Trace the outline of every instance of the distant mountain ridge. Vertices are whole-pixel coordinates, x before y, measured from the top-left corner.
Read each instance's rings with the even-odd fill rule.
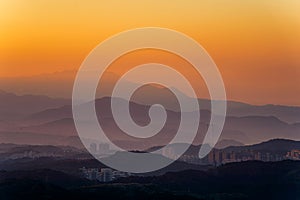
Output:
[[[290,151],[294,149],[299,149],[300,151],[300,141],[296,141],[287,139],[280,139],[276,138],[278,139],[270,139],[272,140],[262,142],[258,144],[248,145],[241,147],[237,146],[233,146],[225,148],[224,150],[229,151],[236,151],[240,149],[245,149],[263,152],[263,151],[275,153],[286,154],[286,152]]]
[[[60,107],[66,105],[70,105],[71,101],[70,99],[55,98],[51,98],[47,96],[39,95],[16,95],[12,93],[5,92],[0,90],[0,120],[5,120],[16,119],[24,117],[37,112],[40,112],[47,109]]]
[[[286,155],[287,152],[293,150],[300,150],[300,141],[299,141],[284,139],[277,138],[251,145],[243,145],[243,144],[239,146],[239,142],[234,141],[234,142],[230,141],[230,142],[235,145],[223,147],[221,149],[217,142],[217,144],[213,149],[217,150],[221,150],[227,152],[232,152],[251,151],[255,151],[263,153],[269,153],[282,155]],[[188,150],[183,154],[187,155],[194,156],[198,157],[199,151],[201,147],[201,145],[191,145]],[[174,153],[180,152],[183,147],[189,146],[189,144],[179,143],[175,143],[177,144],[171,144],[170,147],[173,148]],[[154,147],[150,149],[147,151],[151,151],[156,150],[162,148],[160,147]],[[203,144],[206,145],[208,144]]]
[[[60,138],[55,144],[59,144],[62,140],[64,145],[72,137],[72,144],[80,144],[72,117],[72,108],[68,99],[55,99],[44,96],[24,95],[20,96],[1,91],[0,96],[0,137],[3,142],[14,142],[14,139],[19,141],[23,140],[30,143],[30,139],[34,140],[33,144],[38,144],[39,140],[43,144],[47,144],[47,140],[51,145],[55,141],[55,137]],[[228,113],[223,131],[220,140],[235,140],[245,144],[254,144],[274,138],[286,138],[296,140],[300,140],[300,123],[288,123],[275,116],[268,114],[268,110],[264,113],[260,113],[260,115],[248,115],[244,116],[243,110],[248,109],[252,107],[263,110],[264,107],[248,105],[243,103],[229,102]],[[209,100],[200,100],[202,103],[200,115],[201,115],[201,121],[199,125],[199,133],[194,144],[200,144],[207,129],[210,119]],[[106,116],[102,120],[104,124],[108,128],[112,135],[115,134],[116,126],[112,126],[112,118],[108,111],[110,98],[106,97],[96,100],[96,104],[97,110],[101,109],[102,116]],[[147,124],[149,119],[147,113],[150,106],[134,102],[130,102],[132,109],[133,115],[141,124]],[[178,124],[175,119],[181,114],[173,110],[167,110],[170,114],[170,124],[166,127],[168,131],[166,137],[174,128],[174,124]],[[289,110],[294,110],[291,115],[297,121],[297,113],[300,108],[295,107],[278,106],[278,110],[286,110],[278,115],[284,117]],[[129,140],[119,135],[115,135],[116,140],[125,145]],[[237,116],[229,115],[235,112]],[[165,98],[164,104],[168,103]],[[168,140],[157,140],[161,142]],[[232,106],[235,110],[230,110]],[[240,109],[241,113],[236,111]],[[154,146],[160,144],[151,144]],[[119,101],[126,101],[121,99]]]
[[[32,77],[20,77],[0,78],[0,90],[11,92],[15,92],[19,94],[47,95],[53,97],[63,97],[69,99],[71,98],[72,94],[73,83],[76,76],[76,71],[63,71],[49,74],[45,74]],[[300,123],[300,106],[289,106],[268,104],[266,105],[254,105],[233,101],[228,101],[228,110],[227,114],[231,116],[235,116],[239,117],[252,115],[257,116],[274,116],[288,123]],[[170,102],[170,97],[164,88],[159,88],[147,85],[145,87],[143,92],[136,95],[136,98],[132,101],[142,104],[146,104],[151,100],[153,95],[158,94],[162,102],[166,102],[169,103],[168,109],[177,111],[178,107],[172,102]],[[109,86],[104,88],[103,93],[97,95],[97,98],[101,98],[109,94],[107,91],[113,80],[118,80],[118,75],[107,71],[104,82]],[[210,101],[206,99],[199,99],[201,109],[205,109],[210,110]],[[187,104],[191,101],[191,97],[186,96],[183,92],[178,91],[184,98]],[[56,84],[49,85],[49,82],[56,83],[60,86],[58,88]],[[127,81],[126,84],[134,84],[134,83]]]

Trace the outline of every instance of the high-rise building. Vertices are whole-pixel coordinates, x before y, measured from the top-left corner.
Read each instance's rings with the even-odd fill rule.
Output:
[[[256,152],[254,158],[256,160],[262,160],[262,157],[260,152]]]
[[[213,149],[208,155],[208,163],[214,165],[215,165],[215,154]]]
[[[113,170],[109,168],[102,168],[100,173],[102,177],[102,181],[104,182],[108,182],[112,181],[113,177]]]
[[[90,146],[90,152],[93,153],[97,153],[97,144],[95,143],[91,143]]]
[[[211,151],[208,155],[208,160],[209,164],[215,165],[219,165],[222,164],[223,160],[223,155],[222,151],[216,150],[215,149]]]
[[[294,150],[289,151],[291,152],[287,152],[286,157],[286,158],[294,160],[300,160],[300,150],[299,150],[294,149]]]
[[[236,162],[236,154],[233,150],[230,154],[230,160],[234,162],[235,160]]]
[[[215,161],[216,165],[220,165],[222,162],[222,152],[220,151],[215,150]]]
[[[117,171],[113,171],[113,180],[124,177],[127,177],[131,175],[131,174],[127,172]]]

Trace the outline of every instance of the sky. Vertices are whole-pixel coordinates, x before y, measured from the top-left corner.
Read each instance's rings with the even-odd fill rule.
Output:
[[[151,26],[169,28],[183,33],[193,38],[205,48],[217,65],[223,77],[227,93],[228,99],[257,104],[275,104],[300,105],[300,60],[299,56],[300,48],[300,0],[268,0],[236,1],[232,0],[224,1],[202,1],[198,0],[190,1],[172,0],[174,1],[132,0],[125,1],[107,0],[100,1],[92,0],[83,1],[67,0],[43,0],[39,1],[31,0],[26,1],[18,0],[0,0],[0,77],[17,77],[32,76],[60,71],[78,70],[83,60],[94,47],[107,38],[122,31],[130,29]]]

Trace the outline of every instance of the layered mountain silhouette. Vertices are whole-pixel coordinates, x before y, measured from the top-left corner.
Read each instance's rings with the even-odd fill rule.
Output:
[[[37,144],[68,144],[76,146],[81,144],[75,128],[72,116],[72,109],[70,103],[71,99],[50,98],[46,96],[34,95],[17,95],[2,91],[0,94],[0,136],[1,142]],[[258,106],[237,102],[228,101],[228,114],[220,140],[227,141],[233,140],[237,143],[248,144],[252,144],[275,138],[284,138],[298,140],[300,139],[300,107],[270,105]],[[101,98],[96,100],[96,108],[99,120],[110,134],[111,139],[123,146],[138,149],[145,149],[166,144],[174,135],[179,122],[180,114],[178,110],[178,102],[169,100],[171,95],[167,89],[151,85],[146,85],[140,92],[135,94],[130,103],[130,108],[134,121],[140,125],[146,125],[150,120],[148,113],[151,104],[157,101],[165,106],[167,110],[169,120],[159,138],[158,137],[147,140],[140,141],[134,138],[121,134],[112,117],[110,109],[110,97]],[[199,129],[198,134],[194,142],[195,146],[201,144],[210,120],[210,100],[199,99],[201,120],[199,124]],[[190,98],[182,93],[188,103]],[[159,94],[158,97],[153,96],[156,90]],[[126,100],[119,99],[123,104]],[[222,148],[229,145],[221,145]],[[84,104],[79,106],[84,108]],[[187,112],[196,112],[192,110]]]
[[[76,71],[63,71],[54,73],[37,75],[28,77],[0,77],[0,89],[11,93],[15,93],[19,95],[24,95],[28,94],[35,95],[44,95],[55,98],[61,98],[70,99],[72,95],[73,84],[76,76]],[[296,106],[292,106],[274,105],[270,104],[266,105],[252,105],[244,103],[232,101],[228,101],[228,115],[241,117],[242,116],[273,116],[285,122],[292,123],[300,122],[300,108]],[[162,92],[164,89],[160,88],[160,90],[156,87],[149,87],[143,91],[148,94],[146,99],[143,93],[137,94],[134,100],[138,103],[143,104],[147,104],[154,96],[159,96],[162,102],[168,102],[168,109],[172,110],[177,109],[176,105],[171,103],[168,93]],[[107,71],[104,75],[103,80],[105,86],[102,89],[101,93],[98,93],[97,98],[101,98],[105,96],[109,96],[109,90],[112,83],[119,79],[118,75]],[[200,102],[201,109],[210,109],[210,101],[208,100],[201,99]],[[23,102],[17,104],[20,110],[27,109]],[[6,114],[11,114],[6,112],[0,112],[0,117]],[[3,103],[2,99],[3,91],[0,94],[0,103]],[[182,93],[185,97],[185,98],[188,103],[191,99]],[[125,80],[124,84],[135,84]],[[13,109],[10,105],[7,109]],[[4,105],[0,104],[0,108]],[[10,99],[5,101],[10,102]]]
[[[39,95],[17,95],[13,93],[10,93],[0,90],[0,120],[4,120],[15,119],[21,118],[37,112],[40,112],[47,109],[53,108],[60,107],[64,105],[68,105],[71,103],[70,99],[55,98],[51,98],[47,96]]]

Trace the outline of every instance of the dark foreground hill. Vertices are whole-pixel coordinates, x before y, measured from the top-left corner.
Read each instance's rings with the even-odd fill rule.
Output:
[[[91,182],[59,172],[48,170],[28,171],[14,171],[10,172],[2,171],[0,178],[0,197],[5,200],[14,199],[113,199],[118,199],[122,200],[131,199],[207,199],[215,200],[238,199],[273,199],[297,200],[300,196],[300,161],[285,161],[273,163],[267,163],[254,161],[250,162],[234,163],[225,165],[206,171],[192,170],[177,172],[170,172],[160,176],[148,176],[146,177],[136,176],[120,179],[112,183],[101,184]]]

